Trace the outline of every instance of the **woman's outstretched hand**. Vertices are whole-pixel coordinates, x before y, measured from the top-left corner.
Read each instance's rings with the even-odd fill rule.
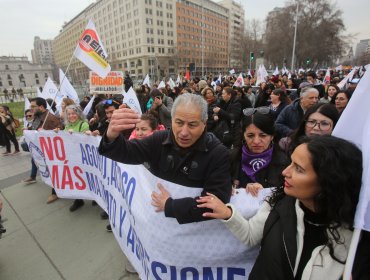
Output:
[[[232,209],[228,207],[218,198],[214,195],[212,194],[207,192],[207,196],[203,196],[198,199],[197,200],[198,204],[197,207],[202,208],[208,208],[213,210],[213,212],[206,212],[202,215],[207,218],[224,219],[228,219],[231,217],[232,213]]]

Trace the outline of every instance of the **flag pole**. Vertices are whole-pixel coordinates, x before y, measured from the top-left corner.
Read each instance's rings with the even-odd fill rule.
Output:
[[[70,67],[72,61],[74,56],[75,51],[73,52],[66,69],[66,73],[65,71],[64,76],[62,80],[63,81],[60,81],[59,87],[57,89],[57,93],[56,93],[52,103],[50,106],[51,108],[54,105],[57,95],[60,90],[62,84],[65,78],[66,77]],[[42,130],[45,124],[47,119],[50,112],[49,109],[48,111],[42,126],[41,128]]]
[[[355,228],[353,234],[346,262],[343,276],[343,280],[349,280],[353,277],[351,277],[353,265],[357,249],[358,245],[361,235],[361,229]]]
[[[295,62],[295,54],[296,44],[297,30],[298,20],[299,4],[298,0],[297,1],[296,13],[295,22],[295,27],[294,34],[293,45],[292,56],[291,71],[294,72]]]

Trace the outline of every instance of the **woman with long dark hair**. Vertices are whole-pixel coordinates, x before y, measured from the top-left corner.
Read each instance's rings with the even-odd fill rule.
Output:
[[[230,204],[226,205],[213,195],[209,194],[198,199],[198,207],[211,209],[214,211],[203,214],[205,217],[222,219],[231,232],[241,241],[249,246],[260,244],[260,252],[248,279],[338,279],[342,276],[351,240],[355,212],[361,186],[362,168],[362,155],[360,150],[350,142],[332,136],[306,137],[294,151],[291,157],[292,163],[282,172],[285,179],[284,186],[276,189],[268,200],[261,207],[255,216],[247,220]]]

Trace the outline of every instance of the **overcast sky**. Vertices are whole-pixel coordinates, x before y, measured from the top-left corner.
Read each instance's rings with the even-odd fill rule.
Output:
[[[64,22],[69,21],[86,7],[96,1],[90,0],[0,0],[1,13],[0,20],[0,32],[1,36],[0,45],[0,56],[5,55],[5,56],[12,55],[16,56],[27,55],[31,61],[31,50],[33,47],[34,36],[38,36],[42,39],[53,39],[58,33]],[[370,7],[370,0],[357,0],[353,1],[343,0],[330,0],[334,3],[343,11],[343,17],[347,33],[357,34],[355,44],[361,39],[370,39],[370,19],[369,15]],[[245,9],[246,19],[250,19],[255,18],[264,20],[268,12],[277,6],[282,7],[286,1],[282,0],[235,0],[243,5]]]

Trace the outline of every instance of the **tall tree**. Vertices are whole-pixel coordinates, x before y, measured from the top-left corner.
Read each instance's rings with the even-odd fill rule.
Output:
[[[342,56],[348,46],[346,39],[343,33],[345,29],[342,18],[342,12],[329,0],[299,0],[298,22],[296,46],[296,66],[306,66],[311,68],[330,65]],[[290,64],[293,45],[294,28],[297,2],[293,1],[287,3],[285,7],[281,8],[275,8],[268,16],[266,20],[265,45],[266,58],[272,63],[280,65],[285,57]]]

